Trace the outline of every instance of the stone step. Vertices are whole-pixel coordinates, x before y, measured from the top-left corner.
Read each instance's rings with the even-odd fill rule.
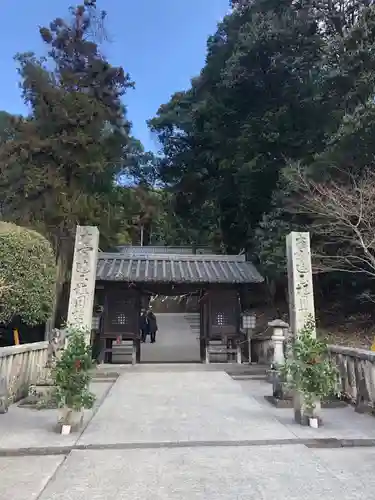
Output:
[[[268,378],[264,375],[255,375],[257,374],[251,375],[244,375],[238,374],[240,375],[231,375],[231,378],[234,380],[244,381],[249,380],[262,380],[266,381],[267,379]]]
[[[225,370],[231,376],[240,377],[249,377],[260,376],[266,378],[266,372],[269,366],[264,365],[260,365],[254,364],[250,365],[243,364],[239,365],[233,365]]]

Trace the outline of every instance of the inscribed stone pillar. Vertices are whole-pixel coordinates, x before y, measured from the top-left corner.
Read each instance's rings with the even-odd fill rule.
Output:
[[[291,232],[286,239],[286,247],[288,275],[289,308],[291,332],[295,336],[306,324],[309,319],[313,320],[315,325],[315,317],[313,287],[311,258],[310,245],[310,236],[308,232]]]
[[[87,226],[77,226],[76,233],[74,254],[72,271],[68,315],[68,324],[82,328],[87,331],[87,342],[90,342],[91,326],[94,300],[99,234],[97,227]]]

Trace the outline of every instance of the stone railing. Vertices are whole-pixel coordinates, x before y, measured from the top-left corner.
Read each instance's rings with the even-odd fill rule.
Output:
[[[356,411],[361,412],[371,412],[375,414],[375,352],[367,350],[335,345],[329,345],[328,347],[331,359],[336,365],[340,373],[340,385],[339,389],[344,399],[355,405]],[[275,352],[282,356],[282,347],[277,352],[275,349],[275,342],[279,342],[285,348],[285,337],[281,336],[275,336],[275,328],[273,336],[264,335],[259,337],[255,337],[253,341],[253,350],[255,351],[258,362],[270,365],[279,363],[275,358]]]
[[[341,381],[341,394],[348,400],[355,405],[357,411],[362,412],[375,411],[375,352],[367,350],[334,345],[329,345],[329,351],[332,359],[339,369]]]
[[[45,366],[47,361],[48,345],[47,341],[19,345],[0,348],[0,379],[5,380],[9,398],[15,400],[21,397],[27,393],[28,389],[31,384],[35,384],[39,375],[41,368]]]

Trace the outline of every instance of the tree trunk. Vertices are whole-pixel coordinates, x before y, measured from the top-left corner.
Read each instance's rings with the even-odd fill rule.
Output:
[[[70,245],[65,241],[61,238],[58,248],[56,248],[56,266],[57,268],[56,273],[55,296],[55,300],[53,310],[51,316],[51,325],[53,329],[58,321],[57,315],[59,308],[63,295],[64,289],[64,285],[69,279],[69,268],[72,258],[72,249]]]

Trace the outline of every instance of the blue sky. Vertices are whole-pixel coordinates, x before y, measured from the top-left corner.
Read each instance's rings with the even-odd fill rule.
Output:
[[[110,43],[105,45],[104,52],[112,64],[123,66],[130,74],[136,85],[136,89],[129,92],[125,99],[128,109],[129,118],[133,123],[133,134],[142,141],[147,149],[157,150],[156,141],[147,130],[146,120],[154,116],[160,104],[167,102],[173,92],[187,88],[192,77],[198,74],[204,63],[207,37],[215,32],[217,23],[228,10],[229,0],[98,0],[98,5],[108,11],[107,30],[110,36]],[[13,57],[16,52],[34,51],[39,55],[45,54],[45,48],[40,40],[37,26],[46,25],[56,17],[66,17],[68,8],[75,0],[23,0],[21,11],[19,2],[8,0],[2,0],[0,23],[0,65],[1,69],[0,88],[0,110],[5,110],[11,113],[23,113],[26,109],[20,97],[16,67]]]

